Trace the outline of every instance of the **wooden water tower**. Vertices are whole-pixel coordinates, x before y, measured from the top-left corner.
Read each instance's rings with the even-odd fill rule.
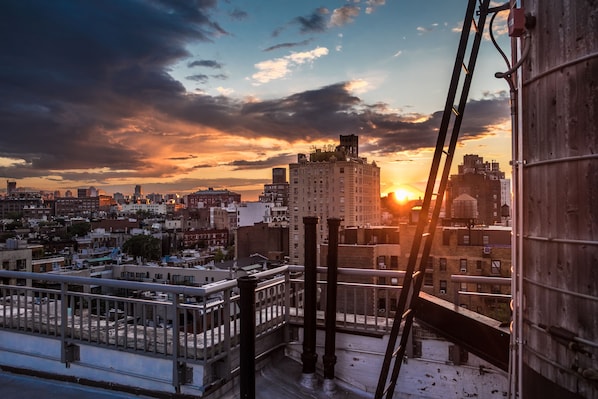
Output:
[[[521,313],[514,327],[520,329],[520,387],[523,398],[598,398],[598,3],[590,0],[522,0],[526,12],[536,17],[536,25],[524,41],[529,41],[529,53],[518,72],[520,117],[518,138],[514,141],[516,166],[514,176],[517,219],[515,223],[518,273]]]

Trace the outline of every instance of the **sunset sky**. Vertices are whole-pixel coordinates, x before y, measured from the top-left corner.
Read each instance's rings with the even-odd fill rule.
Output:
[[[224,188],[241,193],[244,200],[256,200],[264,184],[271,181],[271,169],[295,162],[299,153],[309,153],[315,145],[336,144],[340,134],[359,134],[360,154],[381,166],[381,193],[404,190],[414,196],[425,186],[467,3],[463,0],[353,0],[349,1],[231,0],[120,0],[116,1],[8,0],[0,5],[0,179],[17,181],[18,187],[47,190],[64,190],[93,186],[110,194],[118,191],[129,195],[138,183],[146,194],[176,192],[182,195],[209,187]],[[493,74],[507,68],[489,40],[483,42],[461,132],[462,137],[454,165],[461,163],[463,154],[472,153],[500,162],[502,170],[509,172],[510,146],[508,87]],[[495,36],[508,54],[505,12],[495,21]]]

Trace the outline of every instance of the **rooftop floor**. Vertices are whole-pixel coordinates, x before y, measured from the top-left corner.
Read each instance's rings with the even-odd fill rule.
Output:
[[[344,384],[336,382],[334,391],[325,391],[321,376],[306,380],[313,381],[313,389],[308,389],[302,385],[302,365],[287,357],[283,357],[268,364],[256,373],[256,398],[268,399],[289,398],[355,399],[362,398],[370,398],[374,395],[350,389]],[[74,399],[84,398],[105,399],[114,399],[151,398],[151,396],[139,395],[113,390],[87,386],[71,382],[48,379],[27,375],[13,373],[0,370],[0,397],[6,399],[37,398],[41,399],[48,398]],[[236,399],[241,397],[238,382],[229,392],[222,394],[209,395],[209,398]],[[165,393],[160,393],[159,397],[163,398]]]

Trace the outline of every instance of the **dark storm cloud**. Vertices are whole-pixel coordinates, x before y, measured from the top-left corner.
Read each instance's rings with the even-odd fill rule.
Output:
[[[195,75],[187,76],[185,79],[201,83],[203,83],[207,82],[209,78],[207,75],[203,74],[197,74]]]
[[[163,1],[145,2],[133,1],[99,2],[45,1],[23,0],[3,4],[0,19],[0,105],[0,156],[25,160],[32,176],[35,169],[53,169],[103,167],[135,169],[142,166],[143,155],[140,150],[112,140],[106,133],[124,126],[123,120],[153,107],[152,100],[158,98],[177,98],[185,93],[184,87],[167,73],[167,67],[188,54],[185,48],[187,42],[200,40],[207,41],[226,32],[208,16],[216,1]]]
[[[277,37],[285,30],[290,27],[299,26],[299,30],[301,34],[318,33],[326,31],[328,23],[328,20],[326,16],[330,11],[326,8],[322,7],[315,10],[310,14],[306,16],[299,16],[294,18],[286,24],[276,29],[272,33],[272,37]]]
[[[293,154],[285,153],[287,154],[281,154],[274,157],[267,158],[254,161],[242,160],[236,160],[227,164],[230,166],[234,166],[234,170],[256,169],[260,169],[276,167],[280,165],[285,165],[296,161],[297,155]]]
[[[298,42],[294,42],[282,43],[272,46],[268,47],[262,51],[267,52],[283,48],[292,48],[306,45],[312,42],[314,40],[312,39],[308,39]]]
[[[248,17],[248,13],[243,10],[236,8],[229,13],[229,14],[233,19],[238,20],[242,20],[247,18]]]
[[[381,155],[403,151],[410,151],[435,147],[442,118],[442,111],[434,112],[427,120],[414,122],[406,118],[371,113],[369,119],[376,128],[372,131],[372,135],[377,138],[375,145],[367,144],[363,145],[363,151]],[[504,92],[498,95],[476,100],[470,100],[466,107],[459,135],[462,140],[480,138],[493,134],[494,126],[504,122],[508,116],[509,108],[508,95]]]
[[[186,156],[176,157],[170,157],[167,159],[172,160],[183,160],[196,159],[197,157],[196,155],[190,154]]]
[[[148,165],[152,149],[136,143],[167,137],[168,144],[177,147],[177,139],[189,146],[188,132],[178,133],[180,127],[188,126],[199,137],[206,131],[219,131],[239,139],[268,137],[290,143],[314,139],[337,140],[339,134],[354,133],[376,139],[364,144],[363,151],[381,156],[403,150],[416,150],[434,146],[441,115],[437,112],[424,121],[388,111],[383,104],[368,104],[350,92],[348,83],[342,82],[265,101],[248,101],[227,97],[188,93],[168,72],[171,65],[190,56],[185,47],[191,42],[211,40],[225,32],[209,15],[216,1],[136,1],[91,2],[19,0],[3,4],[0,18],[0,157],[15,159],[14,164],[0,167],[0,175],[13,178],[60,176],[64,179],[98,181],[135,176],[166,177],[183,170],[169,165]],[[469,102],[463,126],[463,137],[470,138],[489,134],[489,127],[508,116],[508,98],[503,95]],[[283,164],[289,153],[260,162],[238,161],[229,165],[240,169],[256,169]],[[196,66],[218,69],[216,61],[198,60]],[[306,18],[306,26],[318,27],[319,20]],[[225,79],[224,74],[210,76]],[[195,75],[197,80],[203,79],[203,75]],[[195,165],[201,169],[211,165]]]
[[[327,19],[325,16],[329,11],[325,8],[319,8],[307,16],[302,16],[296,17],[294,21],[299,24],[301,33],[305,33],[322,32],[326,30],[327,26]]]
[[[188,63],[187,66],[191,68],[192,67],[200,66],[201,67],[206,67],[216,69],[220,69],[224,66],[222,64],[216,61],[212,60],[197,60]]]

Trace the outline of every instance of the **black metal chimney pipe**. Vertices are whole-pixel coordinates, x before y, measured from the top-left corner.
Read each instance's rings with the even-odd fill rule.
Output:
[[[255,399],[255,327],[256,323],[255,310],[255,291],[258,282],[256,276],[241,276],[237,281],[240,293],[240,392],[240,398],[245,399]]]
[[[334,369],[336,361],[335,351],[336,339],[335,333],[336,333],[337,290],[339,229],[341,220],[338,218],[328,218],[328,225],[329,230],[328,239],[328,250],[327,261],[328,265],[327,282],[326,310],[325,315],[325,353],[323,357],[324,371],[324,386],[325,390],[334,390]]]
[[[301,356],[303,365],[302,374],[315,374],[317,357],[316,348],[316,313],[317,283],[317,233],[316,229],[318,221],[318,217],[303,217],[305,235],[304,238],[305,242],[304,255],[305,266],[304,281],[304,333],[303,352]]]

